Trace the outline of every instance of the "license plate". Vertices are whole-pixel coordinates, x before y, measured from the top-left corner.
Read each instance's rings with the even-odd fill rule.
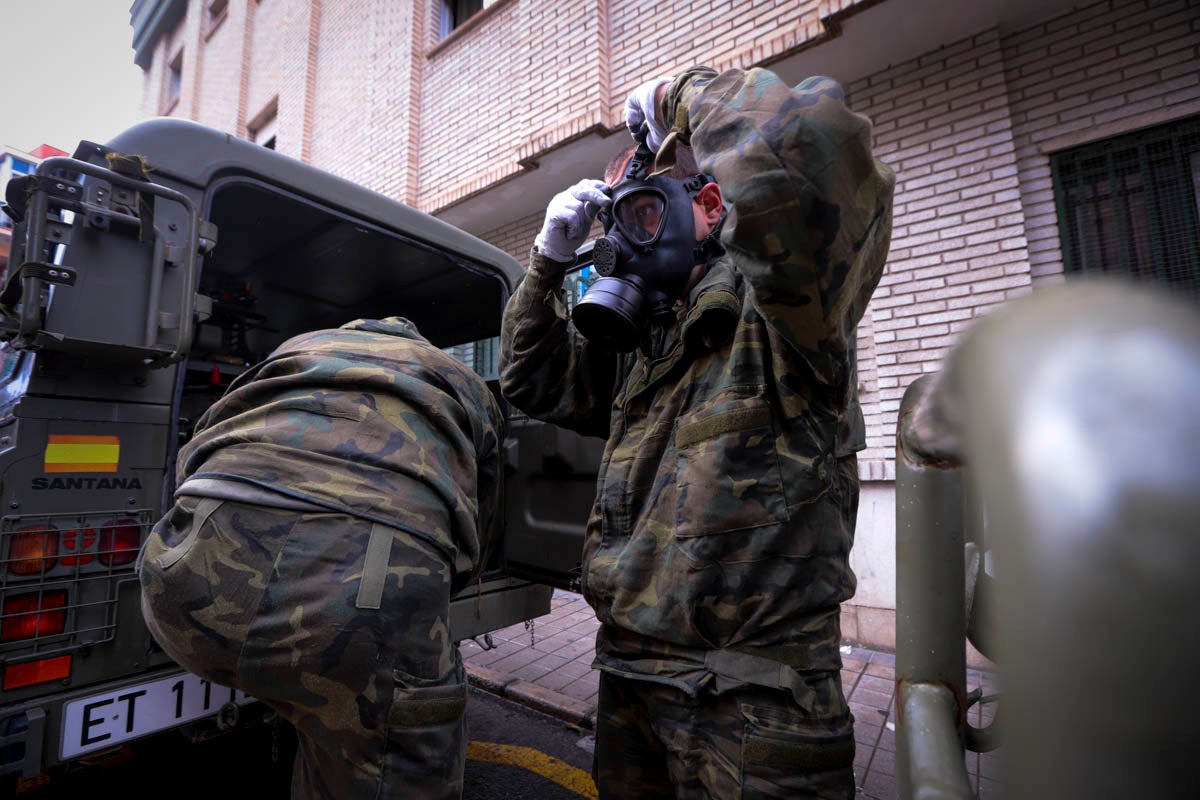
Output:
[[[96,695],[69,702],[63,708],[61,759],[68,759],[212,715],[230,702],[240,706],[255,699],[241,691],[211,683],[190,673],[182,673],[155,681],[129,686],[109,693]]]

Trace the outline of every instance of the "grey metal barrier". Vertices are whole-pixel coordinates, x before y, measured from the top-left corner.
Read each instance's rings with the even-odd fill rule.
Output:
[[[897,780],[900,799],[973,798],[963,754],[1001,746],[1001,796],[1014,799],[1200,797],[1200,695],[1194,690],[1200,666],[1200,311],[1194,304],[1121,283],[1080,283],[1046,289],[1004,306],[975,325],[947,358],[944,372],[914,381],[901,404],[897,453]],[[966,686],[965,642],[966,638],[999,665],[1001,729],[976,730],[967,724],[967,707],[979,694]]]

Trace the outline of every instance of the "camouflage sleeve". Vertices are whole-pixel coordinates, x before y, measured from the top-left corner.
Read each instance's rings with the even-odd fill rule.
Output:
[[[767,69],[731,70],[719,74],[700,66],[683,72],[668,89],[662,109],[682,142],[690,142],[702,170],[716,178],[730,211],[722,239],[753,291],[753,300],[767,322],[809,361],[819,379],[831,384],[844,381],[837,356],[853,343],[853,331],[883,271],[890,235],[894,173],[871,156],[871,122],[847,109],[841,87],[831,79],[813,76],[791,89]]]
[[[456,575],[454,589],[458,589],[472,582],[486,569],[492,554],[499,543],[502,529],[503,469],[501,447],[505,434],[505,418],[491,391],[484,388],[479,399],[480,408],[473,411],[472,418],[475,422],[477,529],[479,541],[479,553],[471,573],[465,576]]]
[[[568,313],[562,275],[539,254],[533,253],[528,269],[506,307],[502,321],[500,355],[500,380],[503,394],[513,405],[533,417],[589,435],[607,437],[619,366],[616,353],[588,346],[568,326]]]

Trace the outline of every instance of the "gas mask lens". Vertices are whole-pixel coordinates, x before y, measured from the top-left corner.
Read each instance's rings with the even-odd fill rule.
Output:
[[[622,232],[633,244],[646,245],[653,243],[659,236],[666,214],[666,197],[656,189],[648,188],[627,194],[617,200],[613,213],[616,221]]]

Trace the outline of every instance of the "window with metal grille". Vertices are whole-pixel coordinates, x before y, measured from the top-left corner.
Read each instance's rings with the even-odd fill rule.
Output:
[[[1065,272],[1069,274],[1113,273],[1153,282],[1200,300],[1200,115],[1176,122],[1054,154],[1051,162]]]

